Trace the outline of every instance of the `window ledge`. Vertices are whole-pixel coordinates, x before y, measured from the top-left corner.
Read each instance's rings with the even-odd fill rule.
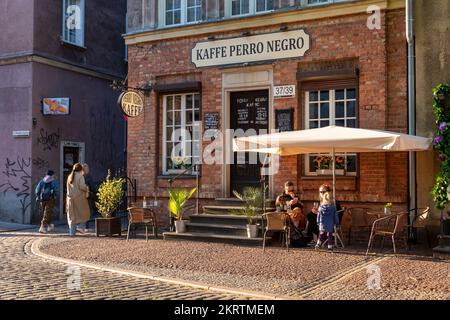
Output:
[[[331,179],[334,177],[331,175],[310,176],[304,176],[304,175],[299,178],[302,180],[322,180],[327,179],[325,180]],[[357,176],[344,176],[336,175],[336,180],[355,180],[359,177]]]
[[[196,175],[186,175],[178,176],[177,178],[177,175],[159,175],[157,178],[160,180],[165,180],[174,179],[176,177],[176,180],[183,180],[196,179]],[[199,177],[201,177],[201,174],[199,174]]]
[[[82,51],[86,51],[87,49],[87,47],[78,45],[64,40],[64,39],[61,38],[60,41],[61,39],[61,44],[64,46],[68,47]]]

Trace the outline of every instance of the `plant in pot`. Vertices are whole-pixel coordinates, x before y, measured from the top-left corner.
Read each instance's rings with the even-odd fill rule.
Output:
[[[111,177],[111,173],[109,170],[106,178],[98,188],[96,206],[98,211],[102,216],[102,218],[96,218],[96,236],[103,235],[111,236],[115,234],[121,235],[121,221],[120,217],[116,217],[114,216],[117,210],[120,206],[122,202],[124,193],[123,189],[124,179]]]
[[[258,226],[255,222],[255,218],[261,211],[263,200],[263,194],[260,188],[252,187],[245,187],[242,194],[236,191],[232,191],[236,197],[243,202],[243,208],[234,212],[235,214],[244,215],[247,217],[247,236],[250,238],[256,238],[258,234]]]
[[[391,214],[391,210],[393,205],[392,203],[387,203],[384,208],[384,214],[387,215]]]
[[[316,165],[316,173],[320,175],[332,175],[333,173],[333,161],[332,157],[319,155],[315,157],[313,161]],[[345,171],[345,158],[342,156],[335,156],[335,174],[338,175],[344,175]]]
[[[192,197],[196,190],[196,188],[189,189],[179,188],[174,188],[169,190],[169,199],[168,208],[172,215],[173,214],[176,219],[175,223],[175,227],[176,233],[184,233],[186,229],[185,221],[182,218],[183,208],[188,200]]]

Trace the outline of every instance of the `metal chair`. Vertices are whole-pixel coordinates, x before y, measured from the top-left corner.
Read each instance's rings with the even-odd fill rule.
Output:
[[[430,249],[431,245],[430,240],[427,224],[430,217],[430,207],[425,207],[427,208],[414,208],[409,210],[408,213],[414,212],[414,216],[411,222],[406,225],[408,229],[408,234],[411,235],[413,234],[413,230],[418,228],[422,228],[426,231],[427,244]],[[409,240],[408,246],[408,250],[410,250],[411,246],[411,242]]]
[[[146,241],[148,241],[148,228],[150,225],[153,229],[154,238],[158,238],[157,231],[157,225],[156,214],[154,210],[149,208],[130,207],[126,210],[128,210],[128,216],[129,220],[128,225],[127,242],[129,238],[130,232],[132,226],[145,226],[146,232]]]
[[[371,215],[376,217],[380,216],[369,212],[370,209],[366,207],[353,207],[347,209],[348,214],[351,220],[348,231],[348,240],[347,245],[350,245],[351,239],[352,231],[360,229],[366,230],[369,232],[372,225],[369,217]]]
[[[405,210],[405,212],[395,213],[376,219],[373,223],[368,245],[366,255],[368,254],[372,247],[374,238],[377,236],[387,237],[387,236],[391,237],[393,248],[394,254],[396,254],[395,237],[399,231],[403,230],[403,226],[405,225],[405,220],[407,213]]]
[[[343,242],[341,234],[341,228],[337,229],[335,225],[334,228],[333,236],[335,239],[335,245],[337,248],[337,244],[340,243],[341,247],[344,248],[345,248],[344,242]],[[344,206],[342,209],[338,211],[339,217],[340,217],[339,222],[340,226],[341,226],[342,220],[342,218],[346,210],[346,209]],[[322,244],[323,247],[328,241],[328,239],[326,239]]]
[[[266,234],[270,231],[278,231],[282,233],[287,250],[289,250],[290,234],[290,226],[288,221],[289,217],[283,212],[270,212],[265,214],[264,212],[263,217],[266,221],[265,229],[263,239],[263,251],[265,251]]]

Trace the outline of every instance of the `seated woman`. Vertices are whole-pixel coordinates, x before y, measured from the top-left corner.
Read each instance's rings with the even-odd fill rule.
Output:
[[[290,181],[285,183],[284,188],[285,189],[283,193],[277,197],[276,201],[276,205],[279,206],[286,204],[286,205],[290,206],[291,210],[292,210],[289,214],[292,223],[297,229],[301,230],[305,229],[306,221],[303,211],[303,205],[300,200],[298,193],[295,194],[294,183]]]

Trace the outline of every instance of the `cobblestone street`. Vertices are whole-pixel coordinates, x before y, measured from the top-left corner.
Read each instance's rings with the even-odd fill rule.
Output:
[[[70,300],[87,299],[91,300],[130,299],[150,300],[173,299],[188,300],[231,299],[248,299],[249,297],[219,293],[144,279],[85,268],[81,268],[81,275],[80,290],[74,290],[68,289],[68,265],[45,260],[32,254],[31,249],[31,243],[38,237],[36,232],[30,233],[0,233],[0,258],[1,262],[0,275],[0,300],[25,299],[43,299]]]
[[[279,248],[268,248],[266,255],[261,255],[261,248],[186,241],[140,240],[126,241],[122,239],[97,238],[88,234],[74,238],[66,237],[61,226],[58,233],[42,236],[34,230],[7,232],[0,232],[0,258],[2,262],[0,272],[0,300],[7,299],[103,300],[118,299],[163,300],[234,300],[286,298],[314,300],[345,299],[415,299],[440,300],[450,299],[450,263],[416,255],[384,255],[368,257],[354,252],[338,252],[333,255],[308,249],[293,250],[288,252]],[[381,278],[378,290],[368,289],[369,266],[379,268]],[[75,265],[63,259],[82,265],[77,267],[81,274],[79,288],[70,288],[70,272]],[[193,283],[207,286],[209,290],[184,284]],[[139,276],[156,275],[163,280]],[[110,271],[95,269],[94,267],[111,269]],[[178,250],[178,254],[173,257],[174,250]],[[214,291],[219,287],[226,291]]]

